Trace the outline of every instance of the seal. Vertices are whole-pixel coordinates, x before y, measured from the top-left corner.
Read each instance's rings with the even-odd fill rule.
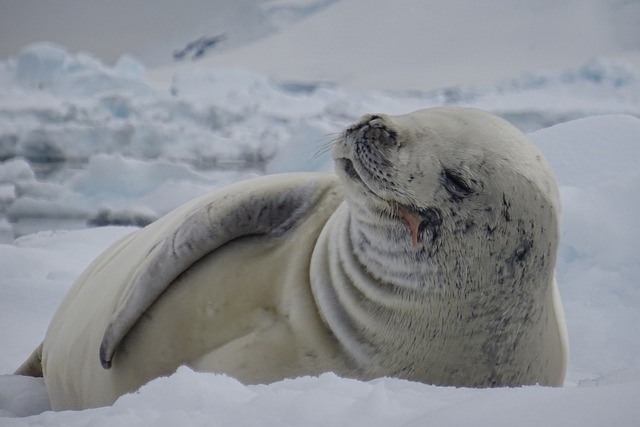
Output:
[[[52,320],[43,343],[16,373],[44,376],[53,409],[77,409],[107,405],[158,376],[170,374],[183,364],[200,371],[226,373],[245,383],[267,383],[286,378],[332,371],[341,376],[363,379],[390,376],[439,385],[479,387],[512,386],[528,384],[561,385],[564,379],[568,347],[564,315],[554,276],[559,233],[559,196],[553,173],[540,151],[520,132],[504,120],[485,112],[466,108],[434,108],[399,116],[367,115],[344,131],[333,144],[336,174],[305,173],[268,176],[239,183],[192,201],[114,244],[86,269],[69,291]]]

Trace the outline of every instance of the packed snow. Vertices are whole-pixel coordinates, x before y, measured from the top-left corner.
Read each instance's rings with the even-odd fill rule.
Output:
[[[286,75],[241,68],[179,67],[166,85],[150,78],[142,63],[127,54],[110,67],[88,53],[74,53],[48,42],[27,46],[0,64],[0,375],[0,419],[1,426],[42,425],[289,425],[410,426],[414,425],[635,426],[640,419],[640,333],[640,259],[638,255],[640,204],[640,70],[637,63],[609,57],[581,58],[557,70],[537,66],[492,83],[459,85],[422,92],[397,92],[347,89],[348,81],[315,83],[313,78],[289,80]],[[366,382],[339,378],[332,374],[286,380],[274,384],[245,386],[224,375],[197,373],[184,366],[171,376],[157,379],[117,401],[113,406],[82,411],[50,412],[42,380],[10,375],[42,340],[51,316],[76,277],[109,244],[190,199],[224,185],[258,175],[289,171],[330,171],[333,166],[326,149],[338,131],[367,111],[398,114],[436,105],[476,106],[502,115],[526,132],[552,163],[560,187],[563,204],[562,238],[556,272],[569,327],[570,359],[564,388],[527,387],[477,390],[440,387],[387,378]],[[316,14],[319,19],[338,8],[356,4],[357,0],[339,1]],[[615,34],[621,37],[635,29],[622,24]],[[621,2],[629,12],[638,2]]]

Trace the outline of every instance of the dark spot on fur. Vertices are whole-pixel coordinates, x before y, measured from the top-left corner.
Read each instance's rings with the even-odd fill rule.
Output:
[[[460,233],[465,234],[470,232],[476,228],[476,224],[474,220],[470,218],[468,218],[464,220],[459,220],[455,222],[456,233]]]
[[[518,263],[522,263],[530,252],[533,247],[533,242],[531,239],[527,239],[522,241],[518,248],[513,252],[512,260]]]
[[[502,199],[502,215],[505,220],[505,221],[509,222],[512,220],[510,212],[511,203],[507,201],[506,196],[503,192]]]

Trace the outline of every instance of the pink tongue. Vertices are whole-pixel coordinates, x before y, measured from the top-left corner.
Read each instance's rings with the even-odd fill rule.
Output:
[[[411,232],[412,240],[412,244],[414,248],[418,248],[418,236],[419,226],[421,222],[419,217],[414,214],[410,212],[402,206],[398,205],[398,211],[402,219],[409,228]]]

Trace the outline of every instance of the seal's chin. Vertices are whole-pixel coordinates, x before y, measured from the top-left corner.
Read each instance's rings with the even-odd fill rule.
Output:
[[[346,158],[336,158],[335,161],[338,170],[343,171],[350,179],[364,184],[360,176],[357,172],[351,160]]]
[[[392,214],[397,212],[397,207],[400,203],[387,197],[380,195],[376,189],[377,185],[359,173],[351,159],[344,157],[334,159],[336,167],[336,172],[341,179],[349,186],[356,189],[357,193],[368,196],[376,202],[375,204],[379,206],[381,202],[388,207],[384,210]]]
[[[336,171],[341,178],[348,184],[354,185],[360,189],[364,190],[377,199],[389,204],[394,203],[385,199],[378,195],[373,186],[368,184],[357,171],[352,160],[347,158],[336,158],[334,159],[336,166]]]

